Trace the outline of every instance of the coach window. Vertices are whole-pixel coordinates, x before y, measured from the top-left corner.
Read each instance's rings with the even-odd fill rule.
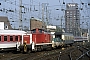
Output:
[[[22,40],[22,36],[20,36],[20,42]]]
[[[7,41],[7,36],[4,36],[4,41]]]
[[[13,41],[13,36],[10,36],[10,41]]]
[[[1,40],[1,35],[0,37],[0,42]]]
[[[18,41],[18,36],[15,36],[15,41]]]

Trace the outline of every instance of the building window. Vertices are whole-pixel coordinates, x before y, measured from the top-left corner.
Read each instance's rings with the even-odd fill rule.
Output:
[[[66,14],[69,15],[69,13]]]
[[[72,13],[72,11],[69,12]]]
[[[74,17],[76,17],[75,15]]]
[[[72,19],[77,19],[75,17]]]
[[[5,25],[5,29],[8,29],[8,25]]]
[[[66,12],[69,13],[69,11]]]
[[[72,13],[69,14],[72,15]]]

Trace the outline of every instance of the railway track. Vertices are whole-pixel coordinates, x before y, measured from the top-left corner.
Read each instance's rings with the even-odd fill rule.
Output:
[[[57,60],[80,60],[78,59],[85,60],[90,60],[90,53],[89,55],[90,51],[88,47],[87,49],[87,47],[82,44],[84,43],[79,43],[77,44],[78,43],[74,44],[73,48],[69,49],[70,50],[65,50],[62,55],[61,53],[59,57],[61,57]],[[61,58],[64,57],[66,58]],[[83,59],[83,57],[84,57],[84,58]]]
[[[0,60],[18,60],[14,58],[18,57],[17,58],[21,56],[22,56],[24,55],[20,53],[18,54],[8,53],[6,54],[2,54]]]
[[[57,59],[56,56],[58,56],[59,52],[63,50],[60,49],[56,49],[51,51],[46,51],[38,52],[27,54],[20,54],[22,53],[18,54],[11,54],[7,55],[9,54],[4,54],[4,55],[0,60],[52,60],[55,59],[53,60]],[[46,59],[46,57],[47,57],[47,58]],[[43,58],[44,58],[45,59],[43,59]]]
[[[4,54],[4,57],[3,54],[0,60],[55,60],[58,59],[58,56],[61,51],[63,54],[63,50],[64,51],[67,49],[72,48],[70,47],[67,48],[65,48],[65,50],[59,49],[55,49],[50,51],[46,51],[38,52],[27,54],[20,54],[22,53],[17,54],[7,53],[9,54]],[[67,51],[66,53],[68,54]],[[47,57],[47,58],[46,59],[46,57]],[[44,58],[45,59],[43,59],[43,58]]]
[[[90,60],[90,54],[89,56],[90,51],[89,48],[88,48],[84,45],[80,44],[80,45],[77,44],[75,48],[71,51],[69,55],[70,59],[68,60]]]
[[[90,53],[89,55],[90,50],[86,47],[85,46],[81,46],[78,48],[82,53],[76,60],[82,59],[86,60],[90,60]]]
[[[13,53],[3,54],[4,53],[0,54],[0,60],[60,60],[61,59],[61,60],[76,60],[77,59],[77,60],[80,60],[81,59],[81,60],[85,60],[85,59],[88,60],[89,59],[89,53],[90,53],[90,51],[89,52],[87,47],[84,47],[82,45],[77,45],[76,43],[74,46],[71,47],[63,48],[61,49],[60,47],[59,49],[55,49],[50,51],[41,51],[41,52],[30,53],[30,54],[22,54],[22,53],[19,53],[19,54],[13,54]],[[80,58],[80,56],[82,56],[84,53],[86,53],[84,56],[84,57]],[[81,46],[81,47],[80,46]],[[87,53],[86,52],[87,52]],[[87,58],[87,59],[86,59]]]

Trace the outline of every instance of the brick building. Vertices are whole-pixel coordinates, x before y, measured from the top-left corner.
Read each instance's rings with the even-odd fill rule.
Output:
[[[42,29],[44,29],[44,26],[42,21],[38,19],[33,18],[31,19],[30,20],[30,30],[37,28]]]

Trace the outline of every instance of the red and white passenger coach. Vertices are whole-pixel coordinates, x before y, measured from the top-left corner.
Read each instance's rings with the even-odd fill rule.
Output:
[[[0,30],[0,51],[14,50],[18,50],[20,45],[20,41],[22,40],[22,34],[23,34],[27,33],[25,31],[13,30]]]

